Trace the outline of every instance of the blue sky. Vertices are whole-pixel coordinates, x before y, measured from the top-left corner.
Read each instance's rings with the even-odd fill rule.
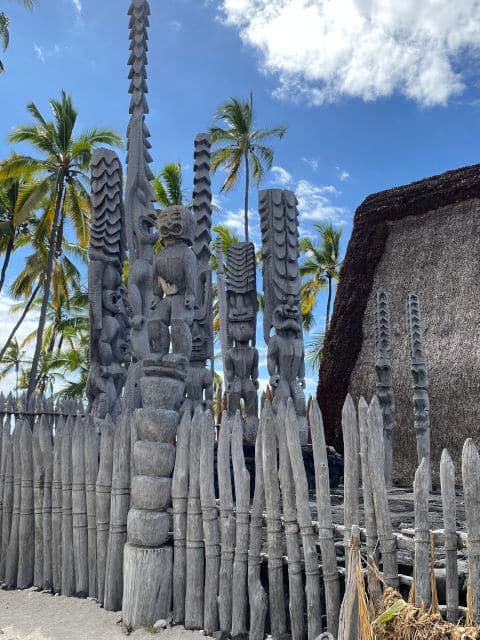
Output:
[[[477,146],[480,111],[478,64],[480,37],[480,8],[478,0],[403,0],[255,0],[151,0],[149,75],[153,168],[157,169],[171,161],[181,161],[186,168],[185,187],[191,184],[192,148],[195,134],[209,127],[216,106],[231,95],[245,97],[253,89],[259,126],[288,124],[288,135],[275,145],[275,170],[266,178],[265,186],[281,185],[295,191],[300,199],[301,233],[310,234],[314,223],[331,221],[344,227],[343,249],[349,239],[354,211],[367,194],[478,161]],[[11,44],[2,57],[7,72],[0,77],[0,158],[11,152],[6,137],[15,125],[30,121],[24,106],[32,100],[46,113],[49,97],[57,97],[62,87],[72,96],[79,113],[79,130],[97,125],[125,132],[128,120],[128,37],[127,0],[42,0],[31,14],[13,0],[5,0],[4,7],[11,20]],[[242,189],[218,200],[224,214],[215,218],[239,230]],[[0,301],[0,342],[12,320],[5,295]],[[252,191],[252,231],[257,242],[256,192]],[[322,296],[316,315],[321,326],[326,301]],[[22,263],[18,255],[9,273],[10,281]],[[222,175],[213,180],[217,197]]]

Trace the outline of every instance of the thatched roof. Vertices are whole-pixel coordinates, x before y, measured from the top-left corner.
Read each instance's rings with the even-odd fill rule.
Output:
[[[480,165],[474,165],[439,175],[405,186],[392,189],[369,196],[358,209],[355,216],[353,233],[349,243],[336,298],[331,324],[326,340],[320,374],[318,397],[325,419],[327,442],[342,451],[342,441],[340,421],[344,399],[351,386],[351,378],[359,358],[364,340],[364,317],[375,286],[382,286],[382,282],[374,283],[377,270],[384,256],[389,237],[395,229],[400,227],[402,221],[427,214],[433,215],[440,210],[448,217],[465,211],[465,207],[455,206],[480,198]],[[400,264],[395,267],[397,279],[410,268],[422,271],[422,279],[428,278],[423,271],[428,271],[428,264]],[[474,255],[462,256],[464,260],[478,260],[478,247],[480,240],[477,233],[476,241],[477,251]],[[428,246],[428,237],[423,237],[421,246]],[[475,212],[474,219],[480,222],[480,218]],[[388,265],[384,265],[384,273],[388,272]],[[416,278],[409,283],[416,286]],[[372,357],[372,380],[374,364]],[[424,315],[429,313],[426,307]],[[451,239],[445,238],[447,244]]]

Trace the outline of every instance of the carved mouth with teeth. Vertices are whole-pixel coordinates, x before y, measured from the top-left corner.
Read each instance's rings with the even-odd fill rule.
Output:
[[[156,215],[152,212],[147,213],[147,214],[140,216],[139,220],[138,229],[142,239],[152,244],[156,243],[158,239],[158,233],[156,229]]]

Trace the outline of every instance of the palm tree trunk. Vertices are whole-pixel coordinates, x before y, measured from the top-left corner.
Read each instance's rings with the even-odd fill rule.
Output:
[[[45,280],[43,296],[36,341],[36,345],[31,367],[29,385],[27,395],[27,403],[36,389],[38,369],[41,352],[48,307],[55,254],[58,226],[60,217],[63,207],[65,191],[65,178],[62,174],[58,183],[58,190],[54,216],[49,241],[49,253]]]
[[[1,292],[5,281],[6,273],[10,260],[14,244],[14,234],[10,237],[7,247],[3,264],[0,277],[0,292]]]
[[[245,154],[245,168],[246,174],[245,197],[245,208],[244,212],[245,222],[245,242],[249,242],[249,226],[248,222],[249,202],[250,175],[249,172],[249,164],[248,151]]]
[[[328,298],[327,302],[326,321],[326,331],[328,330],[330,321],[330,310],[332,298],[332,278],[328,276],[327,275],[328,281]]]
[[[0,352],[0,361],[2,360],[5,353],[11,341],[14,337],[17,331],[23,322],[31,307],[42,285],[38,284],[28,301],[19,319],[8,337],[6,342],[2,348]]]

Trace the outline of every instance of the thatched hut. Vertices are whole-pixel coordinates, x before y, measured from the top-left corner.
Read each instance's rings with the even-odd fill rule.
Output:
[[[318,396],[325,417],[328,442],[341,451],[341,409],[346,393],[350,391],[356,399],[362,394],[369,398],[375,390],[375,353],[374,302],[376,291],[383,287],[389,297],[392,332],[392,362],[397,424],[394,436],[394,456],[395,478],[397,482],[412,483],[416,463],[416,443],[413,422],[409,343],[406,319],[406,303],[409,292],[419,295],[423,319],[425,351],[430,380],[432,465],[434,481],[443,447],[447,447],[458,465],[464,440],[472,436],[480,442],[480,165],[474,165],[369,196],[357,210],[337,295],[330,330],[326,341],[321,369]]]

